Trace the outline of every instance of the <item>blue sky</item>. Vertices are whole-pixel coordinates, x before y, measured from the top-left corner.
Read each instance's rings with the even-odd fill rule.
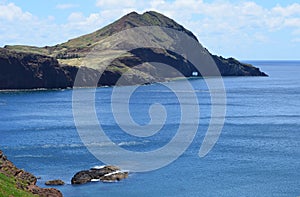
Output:
[[[279,0],[275,1],[263,0],[155,0],[129,0],[125,1],[113,0],[53,0],[49,1],[33,0],[28,1],[20,0],[0,0],[0,46],[16,44],[37,45],[37,46],[54,45],[84,34],[92,32],[110,23],[131,11],[136,11],[140,13],[149,10],[155,10],[172,18],[193,32],[204,46],[209,49],[212,53],[226,57],[234,57],[243,60],[269,59],[278,60],[300,60],[300,15],[300,1],[292,0]]]

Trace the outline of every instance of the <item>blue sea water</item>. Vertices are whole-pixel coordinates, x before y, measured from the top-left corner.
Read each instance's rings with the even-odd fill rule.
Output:
[[[269,77],[225,77],[224,81],[227,97],[227,112],[224,127],[218,142],[205,158],[199,158],[198,152],[210,120],[210,96],[203,79],[191,79],[190,82],[193,86],[198,97],[201,114],[198,132],[188,149],[175,161],[169,165],[154,171],[139,173],[130,173],[129,178],[116,183],[92,183],[74,186],[69,183],[72,177],[77,171],[104,164],[94,157],[83,144],[76,130],[72,110],[72,90],[0,92],[0,149],[19,167],[31,172],[41,178],[37,184],[44,187],[45,181],[52,179],[61,179],[68,184],[57,188],[66,196],[199,196],[300,196],[300,62],[294,61],[248,61],[270,75]],[[120,147],[133,151],[145,151],[154,150],[167,144],[176,133],[180,120],[180,104],[174,94],[161,84],[138,87],[130,102],[130,109],[133,119],[140,124],[147,124],[150,119],[148,113],[149,106],[154,103],[160,103],[164,105],[168,113],[166,123],[160,132],[148,138],[139,138],[124,134],[113,118],[110,108],[112,88],[98,88],[96,92],[96,112],[107,135]],[[181,87],[182,81],[172,82]],[[102,147],[106,144],[97,144]]]

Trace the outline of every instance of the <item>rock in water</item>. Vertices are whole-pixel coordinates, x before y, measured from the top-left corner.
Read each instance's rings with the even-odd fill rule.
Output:
[[[103,182],[112,182],[119,181],[128,177],[128,172],[120,170],[121,169],[115,166],[104,166],[102,167],[92,168],[89,170],[84,170],[76,173],[73,177],[71,181],[72,184],[83,184],[89,182],[91,182],[95,180],[99,180]]]
[[[117,171],[107,174],[100,178],[101,181],[104,182],[112,182],[119,181],[123,179],[128,178],[128,172]]]
[[[48,180],[50,181],[46,181],[45,185],[64,185],[65,184],[64,181],[60,180]]]

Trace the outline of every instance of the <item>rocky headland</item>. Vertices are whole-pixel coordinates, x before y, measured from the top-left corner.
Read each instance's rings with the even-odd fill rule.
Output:
[[[169,80],[178,76],[167,72],[163,73],[154,65],[149,64],[149,62],[158,62],[170,65],[180,72],[184,77],[191,77],[193,72],[196,71],[194,66],[183,57],[168,50],[158,50],[154,48],[138,48],[127,52],[127,54],[117,58],[105,69],[103,73],[99,72],[102,68],[92,65],[86,67],[82,67],[83,60],[96,45],[104,41],[107,46],[113,45],[114,40],[110,40],[110,36],[127,29],[146,26],[156,26],[173,29],[184,33],[189,36],[197,42],[199,42],[194,34],[173,20],[157,12],[150,11],[142,14],[134,12],[128,14],[111,24],[90,34],[84,35],[70,40],[64,43],[53,46],[38,47],[17,45],[0,48],[0,89],[33,89],[44,88],[48,89],[57,88],[73,88],[77,71],[81,68],[85,70],[82,80],[86,86],[95,85],[94,80],[99,78],[97,86],[111,86],[115,85],[121,76],[135,66],[135,70],[126,78],[124,85],[139,84],[149,83]],[[225,58],[211,54],[222,76],[268,76],[257,68],[249,64],[244,64],[233,58]],[[177,42],[176,38],[171,35],[164,35],[152,31],[152,39],[155,44],[163,41],[168,43]],[[198,53],[204,52],[200,50]]]

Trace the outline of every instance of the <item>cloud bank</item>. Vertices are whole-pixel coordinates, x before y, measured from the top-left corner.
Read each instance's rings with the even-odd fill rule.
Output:
[[[87,15],[80,11],[80,5],[76,4],[59,4],[55,6],[58,9],[64,10],[78,7],[78,11],[69,14],[68,18],[63,23],[59,23],[54,17],[42,18],[35,16],[31,13],[23,10],[19,6],[9,2],[4,2],[0,3],[0,46],[7,44],[27,44],[43,46],[59,43],[76,36],[89,33],[104,26],[131,11],[136,11],[141,13],[148,10],[152,10],[160,12],[174,19],[196,34],[196,35],[202,43],[214,52],[224,54],[237,52],[238,57],[243,53],[247,53],[250,48],[266,45],[273,45],[280,41],[288,43],[291,45],[299,43],[300,39],[300,4],[296,3],[285,6],[277,5],[270,8],[266,8],[253,1],[242,1],[238,3],[233,3],[229,1],[213,1],[209,3],[201,0],[177,0],[173,1],[159,0],[129,0],[122,3],[118,0],[97,0],[94,6],[97,6],[98,11]],[[276,39],[280,36],[280,40]]]

